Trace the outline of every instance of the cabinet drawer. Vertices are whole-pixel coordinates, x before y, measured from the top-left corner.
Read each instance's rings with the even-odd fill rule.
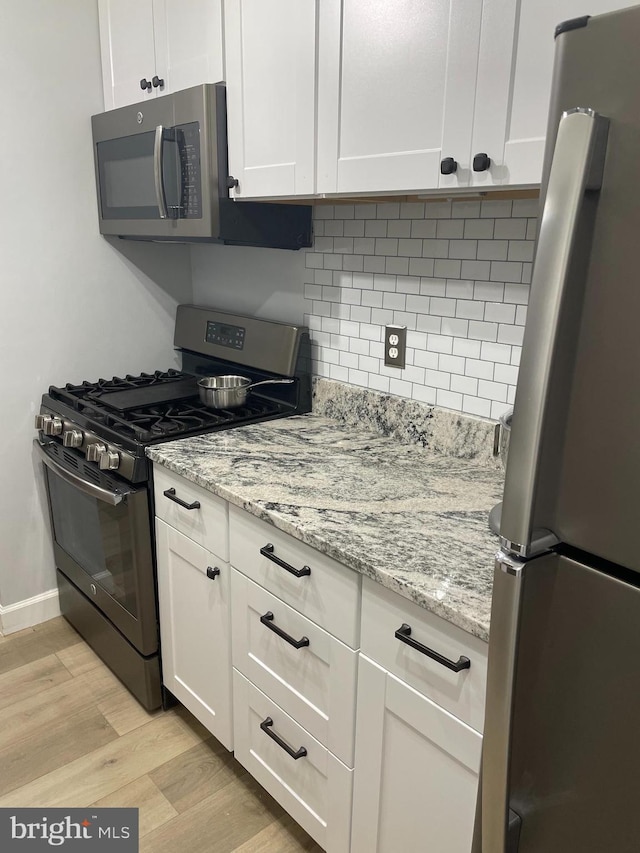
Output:
[[[233,665],[349,767],[353,766],[357,653],[236,570],[232,570],[233,634]],[[308,642],[298,649],[276,632],[284,632],[297,643],[304,638]],[[273,619],[264,619],[270,613]]]
[[[316,841],[323,848],[331,853],[348,853],[350,836],[352,791],[352,772],[277,705],[234,669],[233,675],[234,695],[234,729],[235,757]],[[302,748],[307,752],[295,760],[288,751],[295,753]]]
[[[231,506],[229,516],[230,542],[230,561],[234,567],[352,648],[359,648],[359,605],[361,576],[285,533],[243,511]],[[310,572],[299,577],[277,563],[274,559],[285,563],[297,571],[307,566]]]
[[[479,732],[483,730],[488,645],[484,642],[365,577],[363,588],[362,621],[362,652],[367,656]],[[411,628],[410,638],[454,662],[462,655],[470,660],[470,667],[457,673],[418,650],[396,638],[395,633],[404,623]]]
[[[171,526],[225,561],[229,559],[227,502],[221,498],[178,475],[158,465],[154,465],[154,486],[155,514]],[[191,505],[195,503],[201,505],[192,509],[185,508],[178,501]]]

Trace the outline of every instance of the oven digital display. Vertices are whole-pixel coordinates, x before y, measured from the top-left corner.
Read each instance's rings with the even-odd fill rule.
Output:
[[[206,328],[206,334],[205,341],[209,343],[240,350],[244,348],[245,328],[216,322],[208,321]]]

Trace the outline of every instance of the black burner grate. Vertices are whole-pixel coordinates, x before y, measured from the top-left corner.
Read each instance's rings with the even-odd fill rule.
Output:
[[[194,375],[175,370],[134,376],[114,377],[110,380],[100,379],[96,382],[83,382],[78,385],[68,384],[62,388],[50,387],[50,396],[69,405],[99,431],[100,427],[107,429],[123,440],[143,444],[234,426],[275,416],[288,410],[288,405],[255,396],[250,398],[244,406],[228,410],[212,410],[204,406],[196,396],[185,399],[172,399],[162,402],[122,409],[114,408],[109,401],[114,392],[124,392],[128,389],[140,389],[140,400],[144,399],[144,389],[161,384],[175,384],[177,397],[187,380],[194,381]]]

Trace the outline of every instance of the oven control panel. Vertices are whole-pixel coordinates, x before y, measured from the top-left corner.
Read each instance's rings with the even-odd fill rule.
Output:
[[[206,327],[206,334],[205,339],[207,343],[214,344],[238,350],[242,350],[244,346],[245,336],[245,328],[238,326],[216,322],[208,321]]]

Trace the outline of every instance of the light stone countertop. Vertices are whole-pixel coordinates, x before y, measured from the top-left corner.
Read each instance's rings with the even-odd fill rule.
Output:
[[[152,446],[146,450],[149,458],[390,589],[478,637],[488,641],[494,555],[499,542],[486,525],[490,508],[502,498],[503,476],[500,469],[400,444],[391,438],[355,429],[312,413]]]

